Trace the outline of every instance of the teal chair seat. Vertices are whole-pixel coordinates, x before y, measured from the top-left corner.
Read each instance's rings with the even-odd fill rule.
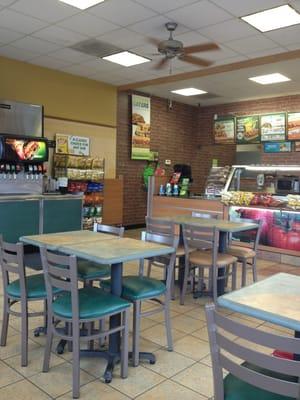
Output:
[[[102,265],[85,260],[79,259],[77,265],[78,277],[82,280],[90,280],[101,279],[110,277],[111,269],[110,265]]]
[[[45,298],[46,296],[46,291],[44,279],[44,275],[42,274],[36,274],[38,275],[34,275],[26,277],[27,294],[27,298],[30,299]],[[17,298],[21,298],[20,281],[19,279],[14,281],[7,286],[7,291],[8,295]],[[60,291],[61,290],[57,289],[54,291],[54,295],[55,294],[59,293]]]
[[[79,297],[79,319],[96,319],[106,315],[120,312],[126,308],[130,307],[130,303],[123,299],[107,293],[100,288],[92,287],[87,287],[85,288],[79,289],[78,293]],[[53,313],[58,316],[65,318],[72,318],[71,292],[60,295],[52,304]]]
[[[284,396],[264,390],[249,384],[230,374],[228,374],[224,380],[224,400],[290,400],[293,398]],[[257,367],[248,363],[243,363],[244,366],[258,372],[262,373],[267,376],[274,377],[291,382],[297,382],[297,377],[288,376]]]
[[[166,287],[164,283],[158,280],[151,278],[147,277],[135,276],[124,276],[123,279],[122,297],[123,297],[130,301],[136,301],[140,300],[147,299],[163,295],[166,291]],[[111,288],[110,287],[110,280],[101,282],[101,286],[107,289]]]

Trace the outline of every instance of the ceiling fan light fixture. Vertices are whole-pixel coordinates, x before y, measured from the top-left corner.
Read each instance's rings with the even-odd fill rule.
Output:
[[[257,29],[262,32],[266,32],[290,26],[295,25],[300,23],[300,14],[293,8],[289,5],[283,5],[278,7],[273,8],[249,15],[241,17],[242,21],[243,20]]]
[[[195,88],[182,88],[184,89],[172,90],[171,92],[179,95],[188,96],[192,96],[204,94],[208,93],[206,91]]]
[[[129,51],[124,51],[122,52],[117,53],[107,56],[101,58],[104,60],[109,61],[123,66],[128,67],[148,62],[152,61],[151,59],[140,56],[134,53],[128,52]]]
[[[249,78],[248,79],[257,83],[264,85],[277,83],[284,82],[292,80],[291,79],[279,73],[271,73],[273,74],[262,75]]]
[[[80,9],[83,10],[87,9],[100,3],[104,2],[106,0],[59,0],[59,1],[67,4]]]

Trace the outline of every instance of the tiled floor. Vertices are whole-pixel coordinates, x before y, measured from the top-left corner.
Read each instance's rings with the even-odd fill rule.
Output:
[[[102,377],[105,364],[101,359],[81,358],[81,400],[124,400],[128,399],[151,400],[163,400],[171,397],[175,400],[181,400],[185,398],[191,400],[207,400],[213,397],[212,374],[204,311],[204,304],[211,299],[206,298],[194,299],[190,293],[186,298],[185,306],[180,306],[177,299],[171,303],[174,352],[168,352],[165,347],[165,333],[162,316],[156,315],[144,319],[142,326],[141,350],[154,352],[157,357],[157,362],[154,366],[144,363],[137,368],[129,367],[129,377],[125,380],[120,379],[118,367],[111,385],[103,384]],[[46,373],[41,372],[45,338],[41,336],[37,338],[33,336],[33,328],[41,324],[41,318],[31,319],[30,324],[29,355],[29,365],[25,368],[20,367],[20,324],[17,318],[12,316],[11,320],[7,347],[0,347],[0,399],[6,400],[57,399],[64,400],[71,399],[71,354],[67,352],[61,356],[52,353],[50,372]],[[279,264],[269,261],[258,260],[258,274],[260,279],[280,271],[299,274],[300,268]],[[252,326],[258,326],[267,331],[275,331],[283,328],[278,327],[236,314],[232,318],[243,318],[244,322]],[[125,273],[135,273],[137,269],[137,263],[129,263],[125,268]],[[0,285],[0,307],[2,307],[2,289]],[[40,304],[34,304],[34,309],[40,308]]]

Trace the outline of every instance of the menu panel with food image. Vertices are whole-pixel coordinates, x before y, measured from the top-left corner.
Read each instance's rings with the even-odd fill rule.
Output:
[[[132,95],[132,153],[131,158],[137,160],[147,160],[151,157],[150,146],[151,124],[150,120],[151,110],[151,101],[149,97],[147,97],[136,95]]]
[[[286,137],[286,113],[278,113],[276,114],[262,115],[260,120],[261,132],[261,141],[284,141]]]
[[[274,142],[270,143],[264,143],[264,152],[267,153],[278,153],[287,152],[291,152],[291,142]]]
[[[300,140],[300,112],[296,112],[294,113],[288,113],[287,116],[287,138],[290,140]]]
[[[36,139],[20,137],[4,137],[4,144],[3,157],[6,161],[15,162],[44,162],[48,160],[48,147],[45,139]]]
[[[235,142],[235,119],[234,117],[230,118],[221,118],[214,121],[213,131],[215,143],[218,144],[234,144]]]
[[[260,143],[259,122],[259,117],[260,116],[257,115],[253,116],[245,116],[237,117],[236,120],[236,140],[237,144],[258,143]]]

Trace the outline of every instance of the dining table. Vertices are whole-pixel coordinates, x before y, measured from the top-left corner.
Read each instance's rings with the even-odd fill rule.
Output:
[[[221,253],[225,253],[227,248],[228,238],[228,234],[252,230],[258,228],[258,224],[254,222],[245,221],[233,221],[221,219],[209,218],[196,217],[189,215],[183,214],[185,215],[180,215],[166,216],[160,217],[160,219],[173,222],[180,227],[180,234],[179,243],[183,244],[182,225],[187,224],[211,228],[216,228],[219,232],[219,247],[218,251]],[[224,294],[225,288],[225,279],[220,279],[217,283],[217,295],[220,296]],[[225,272],[225,268],[219,268],[218,271],[219,276],[223,276]]]
[[[45,245],[48,249],[69,255],[74,255],[78,257],[102,265],[111,265],[111,293],[120,297],[122,292],[123,263],[142,259],[171,254],[176,250],[173,247],[162,245],[156,243],[128,238],[122,238],[107,234],[87,231],[76,231],[72,232],[24,236],[19,239],[23,242],[39,247]],[[108,350],[99,350],[89,349],[80,351],[84,355],[104,357],[107,361],[107,366],[104,375],[105,382],[110,383],[115,365],[120,361],[120,332],[115,332],[109,336]],[[110,328],[112,329],[120,325],[120,315],[115,315],[110,317]],[[139,357],[148,359],[155,364],[155,355],[151,353],[146,353],[142,352]]]
[[[235,312],[243,314],[280,326],[287,328],[295,332],[295,337],[300,339],[300,276],[286,273],[278,273],[265,279],[227,294],[218,297],[217,305]],[[300,342],[299,344],[299,354],[294,354],[294,359],[300,361]]]

